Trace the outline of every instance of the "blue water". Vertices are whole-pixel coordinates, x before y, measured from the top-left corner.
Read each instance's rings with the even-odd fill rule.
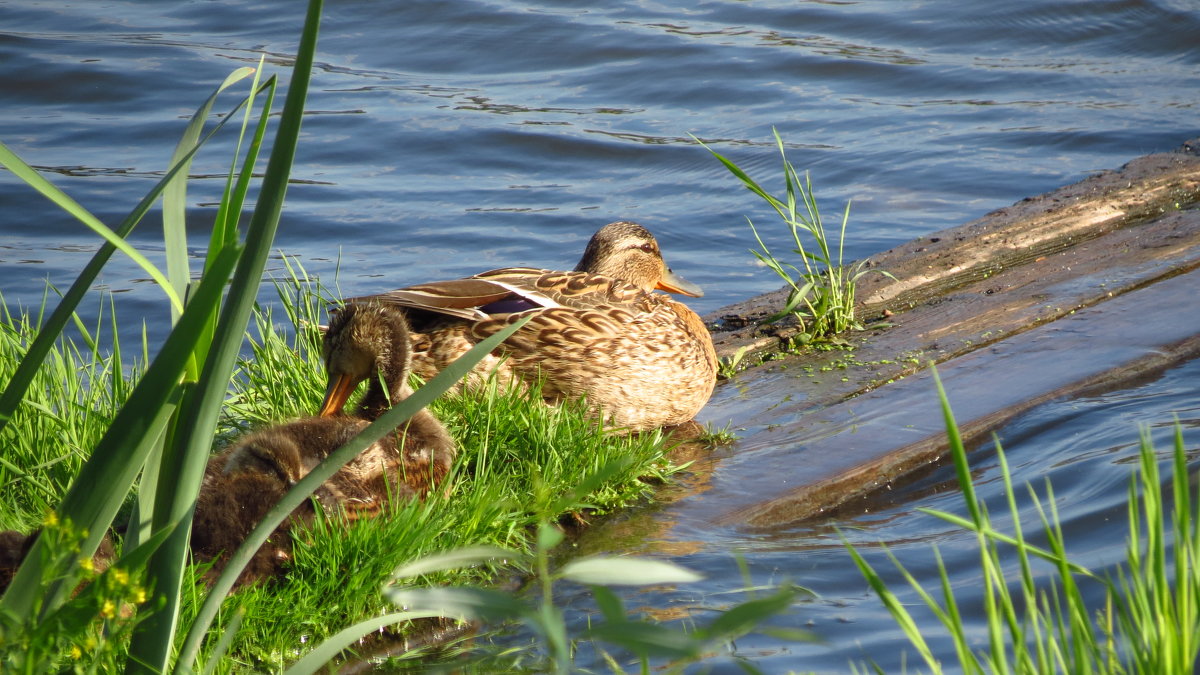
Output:
[[[781,186],[772,128],[786,141],[790,159],[810,176],[831,225],[852,199],[846,259],[856,259],[1155,151],[1168,150],[1199,134],[1200,8],[1190,1],[1016,0],[1008,3],[727,1],[540,2],[359,2],[327,6],[308,111],[276,248],[349,295],[506,265],[573,266],[592,231],[615,219],[635,219],[657,233],[670,266],[708,291],[691,305],[703,313],[779,286],[774,276],[755,262],[746,216],[759,225],[769,246],[786,248],[787,237],[768,211],[691,138],[700,138],[775,190]],[[267,71],[285,78],[303,16],[294,2],[0,2],[0,140],[108,224],[116,225],[162,174],[190,113],[231,70],[267,58]],[[1176,411],[1194,428],[1197,417],[1187,366],[1142,389],[1042,407],[1007,428],[1020,481],[1053,475],[1068,523],[1076,522],[1098,561],[1119,552],[1123,533],[1099,534],[1091,521],[1119,506],[1138,423],[1164,425]],[[835,534],[825,527],[743,541],[755,582],[791,579],[820,593],[821,600],[798,605],[784,623],[812,625],[830,644],[810,646],[738,641],[765,669],[845,671],[848,658],[868,652],[894,673],[900,640],[850,567]],[[48,282],[65,288],[99,245],[95,235],[6,173],[0,173],[0,290],[9,304],[38,305]],[[891,541],[899,555],[928,571],[928,541],[940,541],[956,574],[970,573],[964,539],[912,509],[955,503],[940,474],[906,491],[896,506],[836,523],[856,542]],[[163,336],[169,315],[163,295],[136,266],[117,256],[98,284],[113,294],[127,340],[136,342],[144,320],[152,338]],[[193,255],[201,257],[230,153],[228,133],[196,159],[189,196]],[[680,561],[709,571],[711,588],[733,588],[742,582],[727,554]],[[152,213],[131,240],[161,266],[161,228]],[[226,93],[215,109],[231,108],[236,96]],[[94,316],[99,297],[82,310]]]
[[[805,588],[787,612],[766,622],[768,627],[809,630],[818,642],[805,644],[755,633],[736,640],[733,647],[711,655],[702,662],[716,673],[744,672],[735,661],[742,658],[768,673],[802,672],[844,673],[874,661],[887,673],[930,672],[902,632],[868,588],[846,552],[842,541],[852,543],[881,576],[921,626],[921,631],[949,673],[960,671],[948,634],[883,551],[884,545],[933,596],[942,598],[934,548],[941,555],[974,647],[986,651],[987,636],[982,604],[983,579],[975,535],[916,510],[927,507],[969,518],[952,466],[941,465],[823,520],[762,532],[715,526],[707,541],[692,522],[683,537],[650,514],[605,529],[616,545],[587,540],[586,551],[664,556],[707,577],[697,584],[621,591],[626,607],[702,626],[715,619],[717,611],[751,598],[747,588],[762,595],[785,581]],[[1128,483],[1137,465],[1142,432],[1148,434],[1167,478],[1177,418],[1193,458],[1200,433],[1200,403],[1195,384],[1200,376],[1200,359],[1154,373],[1130,388],[1042,404],[995,430],[1007,457],[1017,494],[1022,528],[1031,541],[1041,545],[1039,512],[1027,492],[1035,488],[1045,510],[1057,509],[1070,559],[1103,575],[1125,561]],[[988,442],[969,449],[973,480],[999,531],[1011,534],[1013,529],[994,443]],[[586,590],[561,582],[557,601],[571,607],[572,629],[581,634],[600,617]],[[1095,611],[1103,607],[1103,588],[1084,579],[1079,586]],[[999,547],[1009,579],[1016,582],[1019,569],[1010,549]],[[1034,564],[1038,583],[1047,591],[1055,573],[1046,564]],[[595,657],[589,643],[584,642],[582,661]],[[950,402],[972,394],[950,390]],[[1052,484],[1055,500],[1047,499],[1046,480]],[[780,467],[781,472],[802,471],[802,467]],[[502,643],[521,642],[522,635]]]

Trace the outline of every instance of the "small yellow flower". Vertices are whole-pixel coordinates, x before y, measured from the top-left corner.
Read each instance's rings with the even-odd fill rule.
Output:
[[[72,645],[70,651],[71,658],[77,660],[82,657],[82,650],[76,645]]]
[[[127,571],[119,568],[115,568],[110,572],[116,584],[123,586],[129,585],[129,575]]]
[[[82,569],[87,572],[94,572],[94,560],[90,557],[86,557],[79,560],[79,564]]]
[[[116,613],[116,604],[111,600],[106,600],[103,604],[100,613],[101,617],[108,619],[114,618]]]
[[[94,652],[98,646],[98,642],[95,636],[89,634],[84,640],[84,648],[90,652]]]
[[[133,595],[134,603],[141,604],[145,602],[147,597],[145,589],[140,587],[134,589]]]
[[[50,511],[46,517],[43,523],[45,527],[53,527],[57,526],[59,522],[58,517],[56,512]]]

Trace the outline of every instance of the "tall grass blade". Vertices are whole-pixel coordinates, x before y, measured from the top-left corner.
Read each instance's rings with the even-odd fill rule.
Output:
[[[791,607],[797,590],[786,582],[770,595],[749,600],[724,611],[698,633],[703,639],[729,641],[738,638],[755,630],[765,617],[781,614]]]
[[[930,362],[930,370],[935,383],[943,414],[949,447],[954,462],[956,475],[963,494],[963,500],[976,528],[981,528],[986,524],[976,495],[971,477],[969,464],[967,460],[965,447],[941,380],[935,365]]]
[[[236,151],[217,214],[215,216],[204,268],[207,270],[215,256],[227,246],[239,244],[238,226],[245,200],[269,122],[277,86],[277,77],[273,76],[259,89],[257,73],[252,88],[260,94],[265,93],[266,97],[255,131],[235,184],[233,179],[237,156]],[[212,344],[216,328],[215,318],[207,327],[208,333],[200,343],[206,347]],[[238,141],[239,150],[245,135],[253,107],[248,105]],[[207,349],[197,357],[202,359],[207,357]],[[265,56],[260,58],[260,73]]]
[[[588,585],[638,585],[661,584],[692,583],[702,580],[704,576],[673,563],[655,559],[609,556],[600,555],[572,561],[563,566],[559,571],[559,575],[565,579]]]
[[[132,509],[126,531],[126,541],[133,546],[147,540],[153,533],[153,506],[155,502],[163,450],[166,440],[167,428],[164,424],[147,455],[138,487],[138,494]],[[204,339],[201,331],[200,339]]]
[[[263,93],[257,88],[262,65],[260,60],[260,69],[244,68],[234,71],[196,111],[177,148],[172,163],[183,167],[185,172],[176,176],[164,192],[163,199],[164,238],[183,237],[174,245],[179,247],[179,259],[172,263],[172,245],[167,243],[168,261],[168,275],[180,293],[185,293],[198,282],[190,282],[190,271],[187,267],[186,235],[183,222],[186,205],[186,169],[190,164],[191,158],[186,149],[196,146],[200,131],[215,99],[223,90],[252,73],[251,94],[246,100],[243,132],[253,109],[253,101],[256,93]],[[135,543],[148,536],[153,529],[153,509],[157,498],[162,456],[162,444],[168,439],[162,438],[159,444],[153,449],[140,482],[138,495],[131,518],[127,536]],[[198,378],[199,363],[203,362],[215,335],[216,312],[215,307],[209,318],[202,326],[200,338],[188,364],[185,380],[194,383]],[[225,247],[238,245],[236,234],[232,239],[220,238],[216,247],[211,246],[207,252],[205,270]],[[241,201],[230,205],[229,186],[235,171],[231,168],[224,195],[218,210],[217,222],[221,222],[221,211],[231,207],[240,213]],[[257,158],[255,151],[243,165],[241,180],[247,183]],[[267,89],[268,101],[263,111],[270,110],[270,100],[274,90],[273,86]],[[260,119],[260,133],[265,125],[267,116],[265,112]],[[177,312],[172,308],[172,321],[177,320]],[[232,160],[236,168],[237,152]],[[219,227],[215,223],[214,238]],[[176,270],[172,276],[172,264]]]
[[[419,608],[414,610],[429,615],[457,619],[501,622],[519,618],[530,619],[534,617],[534,610],[519,598],[511,593],[485,588],[466,586],[419,588],[396,587],[385,589],[384,594],[390,601],[399,606]]]
[[[227,652],[245,617],[245,607],[238,607],[232,615],[215,647],[205,668],[201,671],[202,675],[212,675],[220,664],[224,656]]]
[[[218,321],[214,342],[207,356],[197,387],[186,395],[169,451],[165,453],[158,486],[159,494],[171,498],[155,500],[153,521],[155,529],[177,520],[182,523],[148,566],[147,581],[153,588],[156,611],[136,628],[130,645],[131,672],[166,672],[179,613],[181,587],[191,527],[191,517],[210,447],[218,415],[244,335],[278,225],[300,131],[317,42],[322,5],[321,0],[310,0],[285,102],[256,207],[250,223],[245,246]]]
[[[233,70],[193,114],[173,154],[169,166],[180,166],[180,172],[172,178],[163,191],[163,205],[162,212],[167,278],[178,297],[185,297],[191,277],[188,261],[186,225],[187,181],[193,155],[189,151],[197,144],[203,127],[219,94],[237,82],[256,72],[254,68],[244,67]],[[172,322],[176,321],[183,307],[172,304]]]
[[[371,633],[398,622],[429,618],[436,618],[442,616],[442,612],[416,611],[407,611],[388,614],[362,622],[341,631],[326,640],[284,671],[284,675],[309,675],[317,672],[344,650]]]
[[[921,633],[912,616],[879,575],[851,544],[847,543],[847,549],[860,572],[902,630],[933,672],[937,673],[941,672],[940,664],[933,654]]]
[[[399,579],[407,578],[484,563],[492,560],[522,558],[523,554],[493,546],[472,546],[432,555],[426,556],[401,566],[394,571],[391,578],[393,582]]]
[[[102,269],[117,249],[114,243],[106,241],[84,267],[47,320],[43,323],[37,336],[27,350],[0,397],[0,429],[7,425],[33,380],[36,372],[84,296],[92,286]],[[0,142],[0,163],[62,207],[75,202],[12,153]],[[182,167],[176,164],[168,172],[134,208],[114,231],[120,238],[126,238],[154,204],[165,187]],[[209,134],[188,153],[189,159],[213,135],[219,131],[245,101],[242,101],[212,129]]]
[[[994,529],[988,521],[978,524],[973,520],[942,511],[922,507],[916,510],[934,516],[954,525],[970,531],[982,534],[990,539],[1015,546],[1020,545],[1016,538]],[[1036,546],[1025,542],[1021,548],[1026,552],[1054,564],[1058,564],[1062,561],[1060,556],[1052,550]],[[1088,568],[1068,560],[1066,564],[1073,573],[1091,577],[1096,577],[1095,573]]]
[[[224,193],[215,218],[205,263],[206,270],[213,258],[224,246],[238,243],[238,225],[249,187],[267,129],[277,87],[277,77],[273,75],[260,87],[259,79],[265,59],[265,55],[260,58],[259,67],[251,88],[260,94],[266,94],[261,114],[240,172],[233,183],[234,168],[232,164]],[[234,155],[234,163],[240,151],[240,144],[245,135],[252,114],[252,106],[247,106],[239,139],[239,146]]]

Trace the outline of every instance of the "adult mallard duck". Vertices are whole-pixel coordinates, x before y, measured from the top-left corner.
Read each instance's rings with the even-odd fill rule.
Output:
[[[248,434],[209,461],[197,501],[191,540],[192,550],[201,558],[215,560],[213,575],[220,569],[229,555],[289,489],[336,449],[350,440],[393,403],[407,397],[411,342],[403,310],[381,304],[363,303],[336,313],[324,338],[325,366],[331,382],[350,391],[363,379],[372,381],[354,416],[340,415],[340,407],[326,409],[327,415],[296,420]],[[323,508],[355,518],[373,515],[392,501],[422,497],[443,481],[455,455],[455,444],[441,423],[428,410],[420,410],[396,431],[386,435],[350,461],[314,492],[314,498]],[[291,528],[316,516],[312,502],[301,505],[281,524],[255,555],[239,579],[239,584],[274,575],[291,556]]]
[[[656,290],[699,297],[703,291],[674,274],[663,261],[657,241],[645,228],[628,220],[607,224],[592,237],[574,272],[524,268],[502,268],[462,279],[427,283],[346,301],[349,306],[366,301],[392,304],[406,309],[413,329],[413,371],[428,379],[482,339],[522,316],[532,314],[531,320],[474,369],[474,382],[494,369],[501,378],[543,379],[543,392],[549,403],[568,398],[585,398],[592,410],[608,424],[634,431],[679,424],[692,419],[708,400],[714,387],[717,361],[710,334],[694,311]],[[346,399],[335,396],[326,406],[340,407]]]

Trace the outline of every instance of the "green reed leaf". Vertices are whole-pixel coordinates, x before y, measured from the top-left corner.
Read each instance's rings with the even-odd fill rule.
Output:
[[[254,68],[242,67],[233,71],[194,112],[171,158],[169,166],[179,166],[180,170],[168,183],[163,191],[163,206],[162,211],[167,278],[177,297],[184,298],[191,276],[188,261],[188,248],[186,230],[186,218],[188,173],[194,156],[190,151],[197,145],[201,132],[215,102],[220,93],[237,82],[256,72]],[[176,321],[183,306],[172,304],[172,319]]]
[[[184,523],[150,563],[147,582],[155,589],[151,602],[165,604],[136,628],[130,645],[131,671],[161,673],[167,670],[179,614],[180,592],[188,550],[190,521],[220,409],[243,339],[265,266],[277,230],[298,141],[318,38],[322,0],[310,0],[277,133],[246,239],[245,252],[241,256],[217,324],[216,332],[195,390],[187,394],[169,452],[164,453],[158,491],[172,498],[156,500],[152,516],[155,528],[178,519]],[[194,654],[182,661],[189,669],[195,659]]]
[[[370,634],[388,626],[405,621],[445,616],[442,612],[428,611],[406,611],[393,613],[363,621],[347,628],[330,637],[284,671],[284,675],[308,675],[320,671],[343,651]]]

